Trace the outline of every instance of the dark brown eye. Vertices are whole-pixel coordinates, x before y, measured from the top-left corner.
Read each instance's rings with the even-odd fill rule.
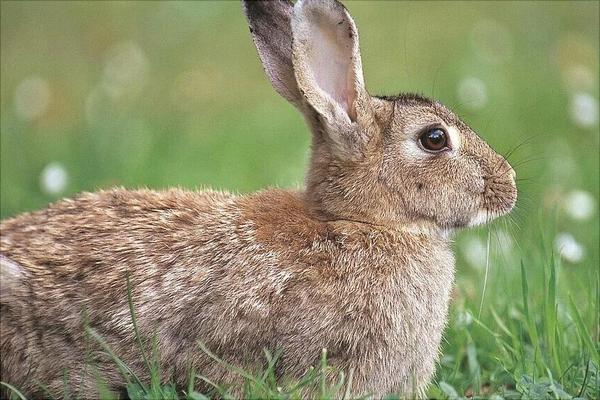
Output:
[[[428,130],[422,134],[419,138],[420,143],[426,150],[434,152],[438,152],[443,150],[448,147],[447,133],[443,129],[439,128],[434,128]]]

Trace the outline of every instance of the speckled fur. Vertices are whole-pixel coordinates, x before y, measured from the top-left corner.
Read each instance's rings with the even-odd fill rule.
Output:
[[[139,374],[145,368],[135,340],[127,302],[126,273],[130,276],[141,335],[147,345],[155,334],[165,377],[183,385],[190,367],[215,382],[240,379],[207,357],[197,346],[198,340],[229,363],[253,369],[262,367],[264,349],[284,351],[276,370],[280,375],[299,376],[318,362],[322,349],[326,347],[331,364],[353,374],[351,393],[380,396],[393,391],[410,396],[423,393],[434,372],[455,272],[449,237],[451,230],[472,224],[483,211],[485,221],[510,211],[516,200],[513,171],[503,158],[496,154],[473,131],[440,103],[418,96],[372,97],[362,90],[356,97],[356,119],[351,130],[334,132],[308,96],[292,82],[289,28],[284,34],[271,42],[281,48],[268,75],[276,89],[304,113],[313,133],[313,151],[304,191],[267,190],[244,196],[218,192],[128,190],[124,189],[87,193],[2,222],[0,229],[1,314],[0,329],[1,380],[12,384],[30,396],[44,396],[36,382],[43,382],[55,396],[62,393],[65,370],[70,390],[84,397],[96,397],[96,372],[117,388],[123,381],[113,363],[83,331],[85,321]],[[409,150],[423,126],[433,123],[457,129],[461,144],[456,152],[435,155]],[[256,27],[286,27],[293,13],[290,2],[244,4],[256,41],[278,32],[256,32]],[[305,0],[306,5],[346,13],[337,3],[323,0]],[[273,51],[263,42],[257,44],[264,65]],[[255,18],[275,19],[273,24],[256,24]],[[340,143],[352,139],[352,145],[339,152]]]

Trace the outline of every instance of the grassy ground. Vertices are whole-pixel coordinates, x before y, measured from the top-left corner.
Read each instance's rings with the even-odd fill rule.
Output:
[[[374,95],[410,91],[436,97],[455,110],[498,151],[508,155],[519,176],[520,199],[514,215],[487,228],[459,233],[456,238],[457,282],[439,368],[428,395],[443,398],[465,397],[599,398],[600,262],[599,250],[598,13],[598,2],[530,2],[466,3],[348,2],[359,27],[367,86]],[[41,207],[57,198],[81,191],[116,185],[160,188],[177,185],[190,188],[206,186],[245,192],[268,186],[300,186],[310,138],[297,112],[274,93],[264,77],[237,2],[97,3],[1,2],[0,169],[0,215],[4,218]],[[249,396],[281,398],[298,395],[292,389],[279,391],[269,372],[249,385]],[[132,382],[130,395],[134,398],[166,397],[174,391],[156,383],[146,390]],[[203,398],[189,390],[187,398]],[[310,379],[320,380],[318,368]]]

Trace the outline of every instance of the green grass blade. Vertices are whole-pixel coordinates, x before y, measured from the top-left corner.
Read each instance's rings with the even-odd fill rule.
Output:
[[[195,369],[192,365],[188,370],[188,379],[187,392],[188,396],[195,391],[195,383],[196,373]]]
[[[116,365],[119,370],[121,374],[128,384],[132,384],[130,377],[134,379],[136,384],[140,385],[140,387],[145,387],[141,381],[133,371],[121,360],[116,355],[105,341],[96,331],[89,327],[85,327],[86,333],[98,343],[105,352],[106,352]]]
[[[322,398],[324,395],[326,391],[326,380],[327,358],[327,352],[325,348],[323,348],[321,353],[320,368],[320,397]]]
[[[451,385],[443,381],[442,381],[440,382],[439,383],[439,387],[444,394],[446,395],[449,400],[456,400],[460,399],[460,397],[457,392],[455,388]]]
[[[221,359],[209,350],[202,342],[197,342],[202,351],[215,361],[222,365],[228,369],[238,374],[248,380],[258,385],[262,386],[262,382],[254,376],[241,368],[235,366],[228,363]]]
[[[556,260],[553,252],[550,261],[550,272],[546,302],[545,316],[546,338],[554,370],[557,375],[561,372],[560,363],[558,357],[557,350],[558,350],[556,341],[557,335],[557,312],[556,289]]]
[[[92,373],[93,377],[94,375],[95,383],[98,393],[98,398],[101,400],[110,400],[118,398],[117,394],[110,390],[105,378],[101,375],[97,368],[91,365]]]
[[[147,368],[149,372],[153,370],[152,369],[145,352],[144,348],[138,328],[137,320],[134,308],[132,296],[132,291],[130,279],[128,270],[126,273],[127,293],[128,303],[133,326],[134,332],[142,357]]]
[[[192,400],[210,400],[210,398],[198,392],[194,391],[187,393],[187,399]]]
[[[598,349],[596,349],[592,340],[592,336],[588,332],[584,322],[582,318],[572,297],[569,294],[569,303],[572,315],[577,328],[578,333],[588,351],[591,358],[595,361],[596,365],[600,365],[600,355]]]
[[[528,320],[530,319],[528,303],[528,292],[529,294],[528,283],[526,273],[523,261],[521,259],[521,273],[523,304],[524,311],[526,319]]]
[[[596,270],[596,309],[594,314],[596,314],[596,342],[600,342],[600,271]]]
[[[528,304],[529,300],[529,288],[527,276],[523,262],[522,260],[521,263],[522,285],[523,303],[524,311],[526,319],[526,327],[534,349],[534,365],[541,370],[543,370],[540,342],[536,324],[534,319],[530,312]],[[522,361],[526,361],[524,357]]]
[[[504,323],[492,307],[491,312],[492,316],[494,320],[502,332],[508,336],[512,339],[516,338],[515,337],[515,336]],[[483,325],[479,320],[477,321],[482,325]],[[491,332],[492,332],[489,328],[485,327]]]
[[[27,400],[27,398],[17,389],[13,386],[7,383],[3,382],[0,381],[0,385],[5,387],[7,388],[20,399],[23,400]]]

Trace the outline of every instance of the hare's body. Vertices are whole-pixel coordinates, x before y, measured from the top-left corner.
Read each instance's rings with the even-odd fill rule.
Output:
[[[182,380],[190,366],[214,382],[221,382],[227,371],[198,350],[198,340],[230,363],[252,368],[263,359],[263,349],[282,350],[281,371],[298,376],[317,363],[323,348],[327,348],[331,364],[354,372],[353,388],[356,392],[382,395],[394,390],[421,390],[433,372],[453,278],[453,259],[444,238],[413,231],[394,230],[345,220],[323,221],[310,216],[301,193],[272,190],[241,197],[212,192],[196,193],[180,191],[157,192],[117,190],[84,195],[2,223],[3,268],[18,268],[19,272],[11,274],[2,297],[2,327],[1,334],[2,377],[30,394],[40,390],[35,381],[45,382],[55,394],[62,392],[65,369],[71,390],[93,395],[96,378],[85,364],[95,365],[115,383],[120,382],[115,363],[90,351],[98,346],[82,332],[85,319],[123,360],[141,371],[143,365],[133,332],[127,300],[126,271],[130,274],[134,302],[142,337],[147,339],[156,334],[163,368]],[[120,237],[113,247],[104,246],[107,237]],[[81,225],[82,215],[90,221]]]
[[[216,383],[236,379],[199,349],[198,341],[229,363],[253,369],[260,366],[263,349],[283,352],[276,371],[283,376],[300,376],[319,359],[322,349],[327,349],[330,363],[353,376],[350,390],[353,395],[422,394],[431,378],[446,317],[453,276],[453,260],[447,237],[453,230],[484,223],[513,209],[517,196],[514,172],[504,158],[494,152],[474,131],[440,103],[417,95],[373,97],[365,89],[356,27],[347,10],[335,0],[244,1],[244,9],[257,50],[273,87],[303,113],[312,133],[312,153],[304,192],[273,190],[240,197],[214,192],[194,193],[179,191],[159,192],[118,190],[84,195],[2,223],[1,231],[2,316],[0,337],[1,379],[35,395],[38,381],[56,393],[62,391],[65,367],[70,389],[92,397],[98,374],[113,384],[121,382],[113,362],[97,351],[97,343],[83,334],[85,320],[128,365],[141,372],[143,364],[141,350],[136,346],[127,299],[126,274],[130,275],[141,336],[147,345],[156,334],[161,364],[166,375],[182,385],[191,367]]]

